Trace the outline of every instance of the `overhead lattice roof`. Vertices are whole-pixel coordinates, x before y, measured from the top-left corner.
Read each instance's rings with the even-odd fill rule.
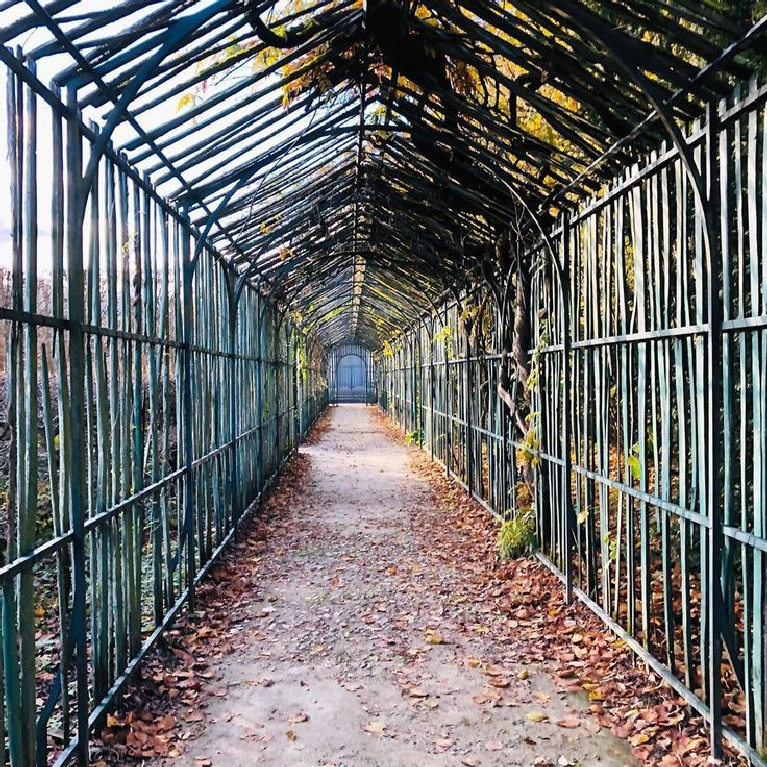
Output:
[[[764,45],[763,24],[700,0],[389,0],[293,0],[124,0],[110,3],[99,0],[28,0],[0,5],[0,37],[5,45],[16,45],[63,89],[76,88],[80,108],[106,124],[116,103],[128,104],[114,137],[115,145],[202,229],[208,225],[216,249],[292,310],[328,344],[355,339],[373,349],[446,292],[497,270],[496,243],[510,225],[524,231],[535,217],[545,225],[561,208],[597,191],[616,171],[668,137],[650,110],[651,101],[668,106],[677,120],[693,119],[707,102],[729,91],[733,78],[747,78]]]

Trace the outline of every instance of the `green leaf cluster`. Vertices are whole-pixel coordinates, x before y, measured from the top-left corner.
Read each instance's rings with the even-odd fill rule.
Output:
[[[534,510],[530,508],[520,508],[516,514],[502,524],[498,540],[498,550],[500,561],[506,561],[530,555],[535,551],[536,545]]]

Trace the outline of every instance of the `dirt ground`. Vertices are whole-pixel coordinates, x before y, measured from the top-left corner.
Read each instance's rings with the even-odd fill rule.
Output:
[[[628,745],[605,729],[590,728],[586,701],[559,690],[542,670],[517,664],[512,650],[472,633],[471,645],[459,627],[481,620],[481,605],[460,599],[463,583],[450,567],[437,568],[427,554],[424,536],[415,534],[419,511],[434,501],[426,483],[408,471],[408,449],[385,434],[373,409],[359,405],[332,408],[329,427],[315,444],[300,448],[310,458],[309,478],[291,513],[274,523],[261,564],[261,590],[242,600],[236,649],[214,668],[202,722],[179,758],[160,760],[152,764],[227,767],[318,765],[341,767],[372,765],[384,767],[463,765],[634,765]]]

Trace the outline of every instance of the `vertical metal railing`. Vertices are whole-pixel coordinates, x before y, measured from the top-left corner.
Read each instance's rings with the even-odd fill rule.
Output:
[[[767,85],[756,79],[708,111],[706,118],[690,126],[683,139],[705,185],[704,212],[676,146],[665,146],[625,172],[582,209],[561,219],[551,234],[553,254],[541,243],[534,252],[532,316],[537,378],[530,406],[537,431],[535,505],[540,557],[562,576],[566,588],[596,611],[633,649],[711,723],[714,747],[724,736],[755,764],[763,764],[767,748],[765,602],[767,530]],[[425,447],[480,501],[501,517],[514,510],[528,490],[517,468],[531,444],[522,445],[506,412],[494,422],[486,415],[501,407],[491,372],[483,379],[484,365],[498,368],[498,338],[479,357],[466,350],[457,305],[451,304],[423,322],[421,367],[428,383],[418,405],[426,417]],[[391,342],[392,355],[380,357],[381,376],[389,390],[388,413],[409,429],[407,381],[415,361],[406,336]],[[714,241],[706,244],[704,213],[716,222]],[[556,280],[551,257],[558,259],[564,280]],[[482,401],[486,390],[493,392],[486,408]]]
[[[74,89],[66,93],[66,102],[37,79],[33,65],[20,62],[6,70],[5,124],[10,184],[11,255],[2,264],[0,383],[4,394],[0,440],[0,536],[1,648],[0,764],[25,767],[73,758],[85,765],[88,737],[145,653],[194,594],[194,588],[327,401],[322,353],[248,285],[234,301],[232,269],[199,236],[184,214],[173,207],[108,144],[99,160],[87,200],[83,200],[83,156],[99,139],[98,129],[82,120]]]

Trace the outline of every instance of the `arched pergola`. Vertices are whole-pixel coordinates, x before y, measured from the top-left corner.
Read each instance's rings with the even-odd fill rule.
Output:
[[[720,756],[724,737],[754,764],[763,764],[766,735],[767,418],[765,406],[767,89],[762,80],[767,22],[756,3],[631,0],[310,0],[115,0],[21,0],[0,4],[0,61],[5,87],[3,165],[3,294],[5,417],[3,558],[0,562],[3,661],[0,765],[48,764],[53,729],[56,764],[88,763],[88,740],[143,657],[174,619],[330,398],[341,355],[360,354],[380,403],[470,492],[501,518],[533,508],[540,557],[561,575],[569,598],[581,598],[710,725],[712,754]],[[43,679],[36,640],[35,577],[46,567],[51,575],[56,648]],[[741,695],[744,727],[726,727],[728,707]]]

